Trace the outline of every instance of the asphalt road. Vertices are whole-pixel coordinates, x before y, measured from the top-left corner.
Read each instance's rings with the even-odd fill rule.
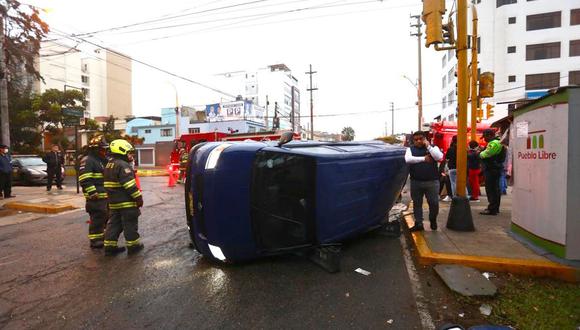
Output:
[[[93,251],[88,247],[86,213],[79,211],[22,224],[0,227],[0,328],[12,329],[33,328],[53,329],[152,328],[194,328],[198,329],[261,328],[369,328],[420,329],[420,321],[401,249],[399,239],[372,234],[347,243],[343,250],[342,272],[330,275],[311,262],[296,256],[272,258],[247,264],[226,266],[213,264],[188,247],[189,240],[185,223],[182,187],[166,188],[164,178],[142,178],[146,206],[140,219],[140,231],[146,248],[141,254],[129,257],[124,254],[106,259],[100,251]],[[372,274],[366,277],[353,271],[360,266]]]

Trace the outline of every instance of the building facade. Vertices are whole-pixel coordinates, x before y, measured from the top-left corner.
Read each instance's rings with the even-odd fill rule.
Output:
[[[34,92],[42,93],[48,89],[56,89],[60,90],[75,89],[82,91],[85,95],[87,102],[85,117],[91,118],[112,116],[116,118],[123,119],[132,115],[132,63],[128,58],[107,50],[98,49],[84,52],[70,46],[53,42],[43,42],[39,54],[38,67],[43,80],[34,84]]]
[[[506,116],[510,102],[525,99],[533,99],[542,96],[551,88],[576,84],[580,84],[580,2],[567,0],[474,0],[478,13],[479,25],[478,52],[479,72],[492,71],[495,75],[495,94],[493,98],[485,99],[483,109],[487,103],[495,106],[493,118],[487,118],[490,122]],[[456,86],[457,79],[455,75],[457,60],[453,51],[443,52],[441,80],[442,120],[455,120],[457,103]],[[447,9],[451,8],[451,2],[447,1]],[[471,17],[468,17],[468,26],[471,26]]]
[[[264,109],[264,116],[263,120],[268,129],[272,129],[274,122],[273,117],[279,117],[279,128],[286,130],[301,131],[300,120],[300,90],[298,85],[298,81],[292,74],[291,70],[284,64],[275,64],[255,71],[249,72],[244,71],[223,73],[219,75],[220,79],[220,84],[224,84],[228,89],[241,96],[245,100],[251,101],[255,105]]]

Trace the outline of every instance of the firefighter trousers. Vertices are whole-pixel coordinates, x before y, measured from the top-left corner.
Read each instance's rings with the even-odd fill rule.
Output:
[[[111,210],[111,216],[107,225],[105,233],[105,241],[104,243],[105,247],[116,247],[119,236],[123,232],[125,238],[127,249],[140,244],[140,236],[138,232],[138,218],[140,215],[140,210],[137,208],[127,208],[125,209]]]
[[[92,241],[103,241],[105,234],[105,227],[107,223],[108,217],[108,205],[106,199],[99,200],[87,200],[85,208],[90,217],[89,230],[88,238]]]

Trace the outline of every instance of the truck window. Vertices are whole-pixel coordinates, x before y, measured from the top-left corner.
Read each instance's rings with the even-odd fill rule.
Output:
[[[315,236],[314,212],[315,176],[315,160],[311,157],[267,151],[260,151],[257,155],[254,165],[251,198],[251,213],[253,228],[259,247],[266,250],[272,251],[301,246],[307,246],[313,243]]]

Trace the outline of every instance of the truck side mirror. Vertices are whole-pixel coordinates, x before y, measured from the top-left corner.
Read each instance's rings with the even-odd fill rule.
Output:
[[[293,132],[283,132],[278,143],[278,147],[280,147],[285,144],[292,141],[294,136]]]

